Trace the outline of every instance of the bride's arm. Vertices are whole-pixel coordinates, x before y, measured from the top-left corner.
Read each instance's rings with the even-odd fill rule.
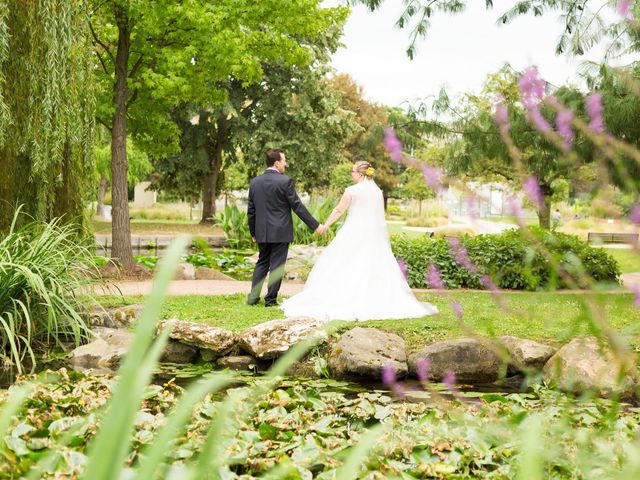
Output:
[[[351,195],[345,191],[339,203],[333,210],[327,219],[324,223],[325,228],[329,228],[333,223],[341,217],[344,212],[348,209],[351,202]]]

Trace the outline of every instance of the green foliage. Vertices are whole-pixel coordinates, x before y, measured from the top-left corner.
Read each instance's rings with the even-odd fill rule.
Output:
[[[157,266],[158,257],[152,256],[143,256],[137,255],[139,256],[134,256],[134,260],[138,263],[148,268],[153,269]]]
[[[152,164],[147,154],[135,145],[135,143],[131,138],[127,138],[127,157],[129,166],[128,171],[128,183],[130,188],[141,181],[146,180],[147,176],[152,172]],[[111,180],[111,144],[106,144],[94,147],[94,152],[95,166],[98,176]]]
[[[588,286],[583,277],[583,272],[595,281],[617,283],[620,271],[616,260],[604,250],[591,247],[576,236],[559,233],[552,233],[539,229],[533,228],[528,231],[541,244],[539,249],[532,245],[526,235],[521,230],[511,230],[498,235],[479,235],[474,237],[462,236],[459,242],[465,247],[472,262],[478,268],[478,273],[470,272],[459,264],[453,255],[448,241],[444,239],[423,237],[410,239],[405,236],[392,237],[392,247],[395,255],[402,258],[409,266],[409,284],[416,289],[429,286],[425,277],[429,264],[437,267],[447,288],[483,288],[480,277],[487,273],[500,288],[523,290],[566,288],[570,286],[561,276],[561,272],[568,274],[582,289]],[[555,271],[553,265],[543,256],[542,251],[547,251],[560,266],[560,272]]]
[[[79,296],[90,282],[94,258],[92,250],[78,244],[76,227],[70,225],[61,225],[57,219],[50,223],[32,222],[20,228],[11,228],[9,232],[0,242],[0,357],[6,363],[16,365],[21,371],[26,363],[35,364],[34,351],[40,351],[53,343],[62,346],[71,340],[77,345],[89,334],[81,314],[91,302],[90,298]]]
[[[227,237],[229,243],[232,248],[246,248],[253,245],[249,229],[247,215],[246,211],[241,210],[234,204],[230,204],[222,211],[216,214],[215,224],[221,227]]]
[[[307,245],[313,243],[320,246],[325,246],[329,244],[334,237],[339,227],[339,222],[334,223],[324,235],[318,235],[311,231],[307,225],[294,214],[292,214],[294,234],[293,244]],[[310,203],[307,207],[312,216],[321,223],[328,218],[336,204],[335,198],[328,198],[323,201]]]
[[[330,188],[336,192],[344,192],[345,189],[353,184],[353,181],[351,177],[351,172],[353,168],[353,164],[349,163],[341,163],[334,166],[331,172],[330,185],[329,183]]]
[[[28,2],[1,1],[0,5],[0,117],[0,232],[9,230],[16,207],[23,205],[23,211],[38,221],[48,221],[59,216],[68,222],[85,223],[83,211],[91,179],[91,157],[94,132],[95,90],[92,80],[93,63],[88,42],[89,33],[85,20],[85,1],[36,0]]]
[[[245,256],[232,251],[226,251],[222,253],[214,254],[208,251],[196,251],[196,252],[186,255],[185,260],[189,263],[193,264],[195,268],[203,267],[212,268],[220,271],[238,280],[246,280],[250,278],[254,267],[252,263],[247,260]]]

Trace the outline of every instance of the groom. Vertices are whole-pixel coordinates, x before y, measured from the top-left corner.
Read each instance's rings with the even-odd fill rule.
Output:
[[[258,304],[263,283],[269,272],[268,290],[265,300],[265,307],[278,306],[276,301],[282,278],[289,245],[293,240],[292,210],[309,228],[319,234],[324,233],[325,229],[308,211],[301,202],[295,190],[293,181],[287,176],[283,174],[287,165],[284,151],[280,149],[270,149],[266,155],[266,164],[267,168],[263,174],[253,179],[250,184],[248,204],[248,218],[249,228],[252,239],[258,243],[259,257],[254,269],[252,280],[252,287],[247,299],[249,305]]]

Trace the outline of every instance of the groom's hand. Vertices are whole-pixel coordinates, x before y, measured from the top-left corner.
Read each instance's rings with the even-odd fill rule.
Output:
[[[321,224],[316,228],[315,232],[316,234],[321,235],[326,231],[326,227],[322,224]]]
[[[256,243],[256,238],[255,237],[251,237],[253,242]]]

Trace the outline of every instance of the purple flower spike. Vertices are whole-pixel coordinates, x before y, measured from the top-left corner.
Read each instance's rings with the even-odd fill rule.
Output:
[[[616,7],[617,13],[623,18],[627,20],[634,20],[634,16],[631,10],[632,4],[632,0],[619,0]]]
[[[481,278],[482,283],[485,287],[486,289],[491,291],[493,294],[497,294],[501,292],[499,288],[492,280],[489,276],[485,274]]]
[[[463,310],[461,304],[457,302],[453,302],[455,303],[452,303],[452,307],[457,318],[460,319],[463,317]]]
[[[401,383],[396,383],[392,385],[391,390],[395,396],[400,397],[404,396],[405,394],[405,390]]]
[[[546,82],[540,78],[536,67],[529,67],[518,81],[518,84],[521,95],[521,99],[528,112],[529,119],[540,132],[547,132],[551,130],[551,126],[542,115],[539,108],[539,104],[545,95]]]
[[[401,257],[398,257],[397,260],[398,265],[406,281],[408,278],[408,267],[407,265]]]
[[[477,269],[470,259],[467,252],[466,248],[460,244],[459,240],[455,236],[448,239],[452,252],[457,262],[462,266],[472,273],[476,273]]]
[[[593,92],[587,97],[586,104],[587,110],[590,120],[588,127],[595,133],[604,133],[604,128],[602,96],[600,92]]]
[[[394,367],[390,364],[386,364],[381,371],[382,381],[383,385],[388,387],[393,386],[396,382],[396,375]]]
[[[631,209],[630,216],[630,218],[629,216],[631,222],[636,225],[640,225],[640,204],[634,204]]]
[[[450,389],[454,387],[456,383],[456,376],[454,372],[452,371],[447,371],[444,376],[442,380],[442,383],[446,385]]]
[[[428,284],[430,288],[435,289],[445,289],[446,287],[442,279],[439,271],[435,265],[430,264],[427,271],[426,278]]]
[[[426,165],[421,165],[421,169],[426,183],[437,192],[440,192],[442,189],[442,179],[443,173],[441,169],[433,167]]]
[[[539,187],[537,179],[535,176],[529,176],[523,183],[523,189],[530,201],[535,205],[540,208],[544,207],[544,197]]]
[[[392,160],[397,163],[401,163],[403,161],[402,146],[401,142],[397,137],[394,130],[391,128],[384,128],[384,144]]]
[[[537,67],[533,66],[525,71],[518,81],[518,84],[523,103],[528,108],[533,106],[544,97],[546,82],[539,77]]]
[[[512,213],[518,220],[522,221],[524,218],[524,213],[520,201],[512,196],[507,197],[507,203]]]
[[[428,382],[428,374],[431,362],[430,358],[419,358],[416,365],[417,375],[418,379],[422,382]]]
[[[561,108],[557,113],[556,118],[556,127],[559,133],[564,139],[564,144],[565,148],[570,149],[574,138],[574,133],[572,129],[572,124],[574,117],[574,113],[570,110],[565,108]]]

